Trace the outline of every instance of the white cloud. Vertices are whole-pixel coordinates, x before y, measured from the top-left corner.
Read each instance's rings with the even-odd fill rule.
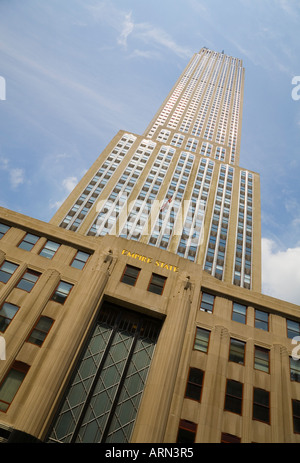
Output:
[[[70,193],[75,187],[78,183],[78,181],[77,177],[73,176],[72,177],[68,177],[63,180],[62,183],[63,186],[67,192],[68,193]]]
[[[279,299],[294,303],[298,305],[300,304],[300,247],[291,248],[281,251],[277,246],[273,240],[262,238],[262,273],[263,293]]]
[[[10,175],[10,182],[13,189],[15,189],[20,185],[24,183],[25,178],[24,174],[24,170],[19,168],[12,168],[9,173]]]
[[[2,158],[4,157],[0,158],[0,169],[5,170],[9,169],[8,168],[8,166],[9,162],[7,158]]]
[[[50,210],[54,209],[56,210],[60,209],[59,208],[62,204],[64,200],[59,200],[61,201],[56,201],[52,202],[52,201],[49,202],[49,206]]]
[[[8,158],[0,158],[0,169],[5,171],[8,173],[8,177],[10,182],[10,185],[12,189],[17,189],[19,185],[23,184],[25,181],[25,173],[23,169],[19,168],[14,168],[10,167]]]

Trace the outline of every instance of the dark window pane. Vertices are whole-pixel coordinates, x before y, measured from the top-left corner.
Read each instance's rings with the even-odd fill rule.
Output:
[[[256,388],[254,388],[253,401],[253,419],[254,419],[268,423],[269,423],[269,392],[262,389]]]
[[[3,332],[6,330],[7,326],[8,326],[15,315],[19,308],[19,307],[13,304],[6,302],[4,302],[0,310],[0,331]]]
[[[73,286],[74,285],[64,282],[60,282],[60,283],[53,295],[51,299],[55,301],[56,302],[63,304],[65,301],[67,297]]]
[[[300,401],[298,400],[292,400],[293,418],[294,432],[296,433],[300,433]]]
[[[18,267],[18,265],[12,263],[5,260],[0,269],[0,281],[4,283],[8,283],[7,282]]]
[[[197,427],[195,423],[190,422],[186,420],[180,420],[180,422],[178,434],[177,439],[177,443],[193,443],[195,442],[195,438],[196,432]]]
[[[148,289],[149,292],[152,292],[156,294],[161,295],[163,291],[166,279],[167,278],[160,275],[154,274],[152,274],[152,275]]]
[[[0,386],[0,411],[6,412],[18,390],[29,368],[28,365],[24,364],[21,362],[14,362],[13,366],[10,370]]]
[[[197,327],[195,340],[194,347],[195,350],[198,350],[206,353],[208,349],[208,345],[210,332],[201,328]]]
[[[0,240],[10,228],[10,227],[4,224],[0,223]]]
[[[45,245],[41,252],[40,251],[40,255],[49,259],[52,259],[57,250],[60,246],[59,244],[49,240]]]
[[[202,387],[203,379],[203,371],[195,368],[191,368],[189,374],[186,392],[186,397],[189,398],[199,401],[200,401]]]
[[[261,329],[268,331],[268,314],[269,313],[258,310],[255,310],[255,327]]]
[[[232,320],[245,324],[246,322],[246,306],[237,303],[233,303],[233,307]]]
[[[291,356],[290,361],[290,379],[293,381],[300,382],[300,363],[299,359],[293,359]]]
[[[239,437],[226,433],[222,433],[221,438],[221,443],[240,443],[241,439]]]
[[[292,339],[293,337],[298,336],[300,335],[300,326],[299,322],[296,322],[292,320],[287,320],[287,334],[288,338]]]
[[[141,269],[128,265],[126,265],[124,272],[120,281],[129,285],[134,286],[137,280],[140,270]]]
[[[73,267],[81,270],[85,265],[90,255],[87,253],[80,251],[78,251],[71,265]]]
[[[255,369],[257,369],[265,372],[269,372],[269,351],[260,347],[255,346],[255,352],[254,365]]]
[[[242,383],[236,382],[238,381],[228,380],[227,383],[226,396],[225,401],[225,405],[224,409],[228,411],[230,411],[234,413],[241,414],[242,410],[242,391],[243,387]]]
[[[42,345],[53,323],[53,320],[47,317],[43,316],[42,316],[35,327],[28,339],[28,341],[37,345],[40,346]]]
[[[38,240],[39,238],[40,237],[29,233],[27,233],[25,237],[18,247],[24,250],[30,251]]]
[[[24,275],[20,281],[17,286],[17,288],[30,292],[35,284],[39,277],[39,274],[35,272],[31,271],[27,271]]]
[[[244,363],[245,343],[241,341],[235,339],[231,339],[230,342],[230,346],[229,361],[232,361],[240,364],[244,364]]]
[[[214,296],[207,293],[203,293],[202,296],[201,304],[200,309],[201,310],[209,312],[212,312],[213,308],[214,300]]]

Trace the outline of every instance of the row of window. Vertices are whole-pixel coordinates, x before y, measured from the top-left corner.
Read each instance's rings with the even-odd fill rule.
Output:
[[[246,342],[234,338],[230,338],[228,360],[237,363],[241,365],[245,365]],[[266,373],[270,373],[270,350],[256,345],[254,347],[254,354],[253,365],[254,369],[259,370]],[[208,352],[210,336],[210,331],[197,326],[194,344],[194,350],[206,353]],[[292,357],[290,357],[290,377],[291,381],[300,382],[300,362]]]
[[[234,169],[228,166],[222,165],[219,174],[218,185],[215,198],[214,209],[211,223],[209,240],[207,245],[206,258],[204,268],[207,272],[219,279],[222,280],[224,271],[227,240],[229,219],[230,215],[232,191]]]
[[[82,192],[60,225],[63,228],[67,228],[73,231],[77,230],[95,202],[102,192],[108,182],[111,178],[118,167],[123,160],[136,139],[133,135],[124,134],[112,151],[91,180]]]
[[[18,311],[19,311],[20,307],[16,305],[9,302],[5,301],[0,308],[0,332],[4,332],[12,321]],[[16,287],[25,291],[29,293],[31,291],[38,280],[40,274],[37,273],[30,270],[27,270],[19,281]],[[57,302],[61,304],[64,304],[69,294],[73,287],[73,285],[64,281],[60,281],[52,295],[50,300]]]
[[[189,179],[194,161],[195,157],[184,152],[182,152],[178,161],[167,192],[164,200],[165,202],[160,210],[157,218],[154,223],[149,240],[149,244],[159,247],[163,249],[167,249],[170,243],[174,230],[174,224],[179,213]],[[169,207],[171,201],[172,205]]]
[[[177,250],[177,254],[183,257],[187,258],[191,261],[195,261],[198,252],[200,239],[201,239],[201,231],[204,220],[206,205],[210,187],[214,165],[214,162],[208,160],[203,158],[200,163],[197,175],[193,185],[192,195],[186,217],[184,221],[181,235]]]
[[[29,369],[29,365],[19,361],[15,361],[5,377],[0,384],[0,411],[6,413],[26,375]],[[38,320],[25,341],[40,347],[42,346],[49,332],[53,325],[54,321],[52,318],[45,316],[40,316]],[[5,331],[15,314],[18,308],[12,304],[5,302],[0,310],[0,331]]]
[[[194,135],[198,136],[202,135],[205,139],[212,140],[215,136],[218,143],[226,143],[225,135],[230,128],[229,140],[231,148],[231,162],[234,162],[235,150],[237,140],[240,102],[241,70],[241,64],[237,65],[229,58],[224,55],[212,55],[210,56],[201,56],[199,62],[193,71],[193,75],[184,73],[176,88],[160,113],[148,136],[151,138],[159,126],[164,126],[169,119],[168,127],[176,129],[181,119],[182,121],[179,130],[185,133],[190,132]],[[234,106],[232,116],[229,110],[233,99]],[[205,120],[207,123],[204,133],[203,131]],[[220,120],[217,125],[217,116],[220,116]],[[183,85],[187,85],[183,91]],[[227,83],[224,81],[228,77]],[[221,63],[224,65],[221,69]],[[237,81],[235,85],[235,78]]]
[[[232,310],[232,320],[243,324],[247,324],[247,306],[233,301]],[[255,322],[254,327],[267,331],[269,331],[269,313],[255,308]],[[203,292],[200,306],[200,310],[210,313],[213,313],[214,306],[215,300],[215,296],[206,292]],[[287,331],[287,336],[290,340],[297,336],[300,336],[300,322],[290,319],[286,319]]]
[[[59,249],[61,245],[58,243],[51,240],[47,240],[47,241],[41,250],[40,249],[39,255],[46,258],[51,260]],[[17,247],[24,250],[29,251],[33,249],[35,245],[41,237],[30,233],[26,233],[25,237],[20,242]],[[87,253],[82,251],[77,251],[77,252],[70,265],[72,267],[79,269],[83,269],[87,261],[90,256],[91,255]],[[0,223],[0,239],[7,233],[10,227],[4,224]]]
[[[87,234],[92,236],[99,235],[103,236],[107,234],[116,234],[117,232],[116,228],[117,220],[119,216],[127,205],[128,198],[129,198],[136,183],[140,177],[146,165],[150,159],[155,146],[152,142],[146,141],[144,140],[139,146],[132,157],[126,168],[123,172],[113,190],[101,208],[93,224],[90,228]]]
[[[162,295],[166,282],[167,278],[161,275],[154,273],[152,273],[147,289],[147,291],[160,295]],[[126,265],[120,281],[123,283],[133,286],[135,286],[140,273],[141,269],[130,265]]]
[[[250,289],[251,287],[251,272],[252,250],[252,236],[253,232],[252,207],[253,189],[252,191],[253,178],[251,173],[245,171],[241,171],[240,178],[239,207],[238,212],[236,244],[234,269],[233,284]]]
[[[139,240],[143,234],[145,229],[145,234],[148,233],[148,221],[151,211],[151,205],[153,201],[157,199],[157,196],[163,183],[175,151],[174,149],[163,146],[158,153],[147,177],[129,214],[120,234],[121,237],[137,240]]]
[[[268,391],[265,391],[259,388],[253,388],[253,396],[252,419],[270,424],[270,396]],[[228,380],[227,383],[224,410],[231,411],[236,410],[235,413],[239,413],[242,407],[242,402],[241,393],[242,389],[239,382]],[[188,443],[190,444],[195,442],[197,430],[197,424],[187,420],[181,419],[179,425],[177,439],[177,443]],[[292,398],[292,411],[293,427],[294,433],[300,434],[300,401]],[[226,433],[222,433],[221,438],[221,443],[240,443],[241,439],[238,437]]]
[[[243,391],[243,384],[235,380],[227,379],[226,384],[226,388],[224,404],[224,410],[241,415],[242,413]],[[253,419],[258,420],[270,424],[270,392],[259,388],[253,387]],[[196,401],[201,402],[201,398],[204,380],[205,372],[196,368],[190,368],[185,393],[185,398],[191,399]]]

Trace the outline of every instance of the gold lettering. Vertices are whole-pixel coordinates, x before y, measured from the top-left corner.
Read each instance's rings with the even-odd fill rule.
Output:
[[[140,261],[148,263],[152,263],[153,262],[153,258],[138,254],[139,253],[132,253],[129,251],[125,249],[122,250],[122,255],[124,255],[130,257],[134,259],[138,259]],[[173,265],[164,262],[159,260],[155,260],[154,265],[159,267],[170,271],[177,272],[179,271],[179,268]]]

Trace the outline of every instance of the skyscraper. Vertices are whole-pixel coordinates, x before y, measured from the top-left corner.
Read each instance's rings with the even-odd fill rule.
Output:
[[[241,60],[203,48],[194,55],[142,136],[126,133],[118,134],[109,146],[90,169],[54,217],[51,222],[61,227],[92,236],[110,234],[140,241],[175,253],[203,266],[205,270],[217,278],[250,289],[261,290],[260,261],[260,199],[258,174],[239,167],[244,77],[244,71]]]
[[[48,224],[0,207],[0,440],[11,442],[172,443],[189,444],[202,442],[300,442],[300,370],[296,342],[300,333],[300,307],[265,295],[261,293],[260,175],[239,166],[240,157],[244,72],[241,60],[203,48],[191,60],[142,135],[120,130],[96,160]]]

